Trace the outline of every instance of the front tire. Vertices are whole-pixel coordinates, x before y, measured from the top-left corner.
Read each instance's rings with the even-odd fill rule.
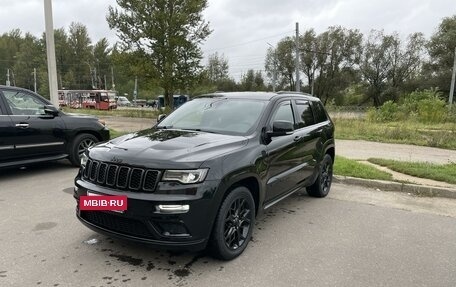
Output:
[[[325,155],[319,167],[319,173],[317,178],[313,184],[307,188],[307,192],[309,196],[321,198],[326,197],[330,190],[333,174],[333,160],[330,155],[326,154]]]
[[[70,147],[69,154],[69,159],[73,166],[79,167],[80,165],[80,159],[83,153],[89,148],[95,145],[98,141],[98,140],[94,135],[88,134],[83,133],[76,136],[72,142]]]
[[[226,260],[230,260],[235,258],[241,254],[245,249],[250,241],[255,219],[255,204],[251,193],[246,187],[242,186],[234,189],[230,192],[223,202],[219,210],[211,237],[210,242],[210,246],[213,256],[219,259]]]

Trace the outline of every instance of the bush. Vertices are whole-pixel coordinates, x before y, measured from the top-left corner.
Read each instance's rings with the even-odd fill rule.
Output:
[[[380,122],[402,121],[409,120],[427,123],[440,123],[446,121],[456,122],[456,109],[449,110],[445,102],[442,98],[440,93],[435,90],[426,90],[422,91],[416,91],[409,94],[404,97],[400,104],[397,104],[392,101],[387,101],[379,109],[370,109],[367,114],[367,119],[371,121]]]
[[[418,102],[418,120],[422,122],[433,123],[443,122],[447,117],[449,113],[444,101],[436,97],[437,98],[431,99],[425,99]]]
[[[397,104],[392,101],[387,101],[378,109],[372,108],[368,110],[367,115],[368,120],[373,121],[379,122],[383,122],[394,121],[398,119],[398,113],[399,109]]]

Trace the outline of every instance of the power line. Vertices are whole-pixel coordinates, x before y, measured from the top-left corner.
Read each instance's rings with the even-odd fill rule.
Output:
[[[260,41],[264,41],[264,40],[281,36],[294,32],[294,30],[291,30],[280,34],[272,35],[270,36],[257,39],[241,43],[227,46],[223,47],[215,48],[207,50],[203,50],[203,52],[207,53],[209,52],[223,50],[237,47],[250,44],[256,42]]]

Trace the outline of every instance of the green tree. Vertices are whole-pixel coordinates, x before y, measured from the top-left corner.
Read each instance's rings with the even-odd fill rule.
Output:
[[[291,90],[295,90],[295,81],[294,77],[295,69],[295,46],[294,39],[290,37],[286,37],[280,41],[275,49],[268,49],[265,61],[265,69],[269,78],[273,77],[274,71],[277,75],[277,80],[278,86],[277,90],[284,90],[286,89]]]
[[[98,76],[97,81],[99,88],[107,89],[108,84],[105,81],[105,77],[107,79],[110,74],[111,62],[110,56],[111,48],[109,47],[109,43],[106,38],[103,38],[94,45],[93,50],[93,54],[95,66],[97,70],[97,74]]]
[[[69,32],[68,43],[70,48],[72,69],[76,82],[69,88],[73,88],[82,89],[91,88],[96,85],[94,81],[92,86],[92,80],[95,80],[94,77],[95,73],[93,59],[91,40],[88,34],[87,28],[82,24],[72,22],[69,28]]]
[[[387,35],[382,31],[377,31],[373,30],[364,45],[360,68],[363,77],[366,82],[368,99],[372,99],[375,107],[378,107],[386,101],[390,100],[397,101],[400,94],[407,91],[404,87],[407,81],[411,81],[419,75],[423,61],[423,53],[426,41],[421,33],[410,34],[406,43],[403,43],[397,33]]]
[[[440,24],[436,32],[432,36],[428,45],[428,51],[430,56],[430,60],[425,67],[426,77],[425,79],[428,84],[432,86],[437,87],[447,96],[450,89],[451,76],[454,59],[454,50],[456,46],[456,15],[444,18]]]
[[[44,48],[41,44],[39,40],[34,36],[27,32],[21,42],[19,51],[16,53],[14,69],[15,73],[15,81],[17,86],[25,88],[32,90],[34,89],[34,78],[33,76],[34,68],[38,70],[42,69],[46,65],[43,56]]]
[[[188,90],[195,81],[202,68],[200,64],[202,52],[199,46],[207,37],[211,33],[208,24],[204,21],[202,12],[207,6],[207,0],[177,0],[171,1],[159,0],[155,1],[131,0],[117,0],[117,4],[120,8],[109,7],[107,19],[110,28],[116,29],[125,50],[137,52],[137,56],[142,59],[141,71],[144,76],[153,79],[157,79],[160,87],[164,89],[165,105],[171,107],[173,103],[173,93],[179,89]]]
[[[255,73],[253,69],[249,69],[246,74],[242,75],[240,83],[240,86],[243,91],[254,91],[255,89]]]
[[[223,80],[229,78],[228,70],[229,70],[228,60],[223,56],[225,55],[220,55],[219,56],[217,52],[211,55],[210,55],[208,59],[208,63],[206,67],[208,78],[211,82],[216,83],[221,80]]]
[[[388,76],[390,73],[392,65],[392,60],[394,53],[395,41],[397,41],[396,37],[392,35],[385,35],[383,31],[372,30],[363,48],[363,52],[360,66],[360,70],[368,86],[368,99],[372,99],[375,107],[381,106],[383,102],[382,97],[382,92],[386,89],[387,85]]]
[[[16,62],[16,54],[20,51],[20,46],[23,40],[22,37],[22,32],[18,29],[14,29],[7,33],[5,33],[0,36],[0,83],[5,85],[7,77],[6,75],[7,73],[7,69],[12,69]],[[10,79],[12,82],[12,74],[14,70],[11,71],[10,75]]]
[[[346,29],[338,26],[336,27],[331,27],[326,31],[316,37],[314,48],[316,50],[313,57],[315,62],[314,65],[316,67],[309,70],[315,73],[315,95],[321,98],[325,104],[331,98],[339,99],[342,92],[352,84],[356,79],[356,73],[355,68],[358,63],[362,45],[362,39],[363,35],[357,30]],[[303,73],[308,73],[305,69]]]

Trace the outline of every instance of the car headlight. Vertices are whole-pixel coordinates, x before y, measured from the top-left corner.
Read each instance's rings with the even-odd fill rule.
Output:
[[[201,182],[205,179],[208,169],[199,169],[195,170],[166,170],[162,178],[162,181],[177,181],[184,184],[189,184]]]
[[[83,153],[80,159],[80,165],[83,170],[85,168],[89,158],[86,153]]]

